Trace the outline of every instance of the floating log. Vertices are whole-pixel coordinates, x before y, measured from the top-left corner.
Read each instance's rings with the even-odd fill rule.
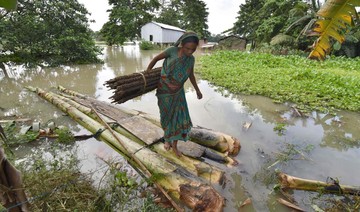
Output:
[[[17,123],[22,122],[31,122],[32,120],[27,118],[23,118],[11,119],[1,119],[0,117],[0,124],[4,123],[8,123],[15,122]]]
[[[177,200],[181,200],[186,205],[192,209],[201,208],[210,211],[222,211],[224,204],[224,198],[219,195],[216,190],[210,186],[204,184],[193,175],[185,170],[165,160],[158,154],[146,148],[119,133],[115,132],[117,137],[122,140],[124,145],[126,145],[126,149],[119,144],[116,139],[109,130],[105,130],[100,134],[100,138],[121,154],[129,158],[135,158],[143,163],[146,168],[153,174],[158,174],[160,175],[159,179],[155,179],[167,192],[171,192],[170,195]],[[73,119],[93,133],[97,133],[100,129],[104,130],[104,126],[64,101],[57,97],[38,88],[27,87],[28,89],[36,93],[59,108],[64,112],[70,115]],[[187,201],[190,199],[198,199],[200,195],[205,200],[210,199],[214,202],[219,203],[215,206],[210,204],[206,201],[199,200],[194,203],[194,201]],[[200,191],[198,189],[189,189],[185,191],[181,189],[182,187],[195,184],[199,188],[207,188]],[[183,196],[189,197],[186,199],[179,199]]]
[[[190,132],[189,135],[191,138],[191,140],[199,144],[204,146],[211,147],[216,150],[222,152],[227,152],[231,155],[237,155],[241,148],[240,141],[233,137],[220,132],[216,132],[211,130],[199,127],[193,127]]]
[[[302,190],[319,192],[323,193],[344,194],[356,195],[360,195],[360,187],[355,187],[343,185],[341,185],[335,182],[325,182],[306,179],[304,179],[288,175],[284,173],[280,172],[277,173],[281,189],[291,189]]]

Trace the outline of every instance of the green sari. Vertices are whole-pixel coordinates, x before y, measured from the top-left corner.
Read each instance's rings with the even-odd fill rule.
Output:
[[[161,125],[164,131],[164,137],[165,141],[170,142],[177,140],[188,141],[188,134],[192,126],[192,123],[190,118],[183,85],[188,78],[194,66],[194,56],[186,56],[178,57],[178,47],[171,47],[165,50],[166,59],[164,61],[163,66],[161,71],[161,75],[156,95],[158,99],[158,104],[160,112]]]

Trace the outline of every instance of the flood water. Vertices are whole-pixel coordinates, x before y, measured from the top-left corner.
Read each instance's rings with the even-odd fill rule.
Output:
[[[225,211],[237,211],[242,202],[248,198],[252,199],[252,206],[246,207],[244,211],[289,211],[285,207],[278,204],[276,200],[279,196],[273,190],[272,185],[266,185],[263,179],[270,171],[276,168],[290,175],[308,179],[324,181],[329,177],[337,178],[341,184],[356,186],[360,185],[360,171],[359,167],[360,145],[360,113],[341,111],[334,115],[313,112],[306,118],[295,117],[289,104],[274,104],[271,99],[259,96],[232,95],[212,85],[207,80],[201,80],[201,76],[197,76],[199,87],[203,94],[203,99],[198,101],[194,90],[188,82],[185,87],[190,113],[193,124],[223,132],[232,135],[240,140],[242,147],[238,157],[239,165],[234,167],[219,166],[226,171],[227,183],[225,187],[217,189],[227,198]],[[53,68],[27,70],[14,68],[6,73],[0,72],[0,116],[7,116],[14,115],[39,121],[45,123],[50,120],[54,120],[56,124],[69,126],[78,134],[88,133],[83,128],[53,106],[36,95],[25,90],[24,87],[30,85],[50,90],[55,86],[60,85],[94,97],[101,100],[107,101],[111,94],[103,85],[105,81],[119,75],[128,74],[145,69],[150,61],[160,51],[142,51],[136,46],[126,46],[122,47],[104,47],[104,64],[68,66]],[[105,144],[94,139],[76,142],[82,157],[87,157],[83,161],[82,171],[94,170],[100,163],[98,158],[106,159],[118,155]],[[124,107],[140,110],[158,116],[159,112],[154,91],[122,104]],[[292,193],[299,206],[308,211],[313,209],[311,199],[316,193],[296,191]],[[287,155],[283,152],[291,145],[301,153],[289,158],[286,162],[280,162],[267,169],[275,160],[276,156]],[[32,152],[32,148],[39,148],[35,145],[26,145],[16,148],[16,154],[20,157],[25,157]],[[273,129],[279,123],[286,123],[284,134],[279,134]],[[242,125],[247,122],[253,123],[249,129],[245,130]],[[201,52],[197,52],[196,59],[200,57]],[[161,62],[156,65],[161,67]]]

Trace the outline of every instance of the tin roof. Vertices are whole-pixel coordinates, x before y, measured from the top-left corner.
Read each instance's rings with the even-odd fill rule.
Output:
[[[171,30],[185,32],[185,30],[181,29],[181,28],[169,25],[156,22],[152,21],[151,23],[153,23],[161,27],[162,28]]]

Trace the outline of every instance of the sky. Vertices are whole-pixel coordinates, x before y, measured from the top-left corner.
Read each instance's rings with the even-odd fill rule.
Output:
[[[245,0],[203,0],[207,5],[209,14],[208,17],[208,24],[210,33],[214,34],[218,34],[232,27],[234,22],[236,21],[237,13],[239,9],[240,4],[245,2]],[[85,6],[91,14],[90,19],[95,20],[95,23],[90,23],[90,28],[95,31],[100,30],[102,26],[108,19],[108,13],[105,11],[110,8],[107,0],[79,0],[79,2],[85,5]]]

